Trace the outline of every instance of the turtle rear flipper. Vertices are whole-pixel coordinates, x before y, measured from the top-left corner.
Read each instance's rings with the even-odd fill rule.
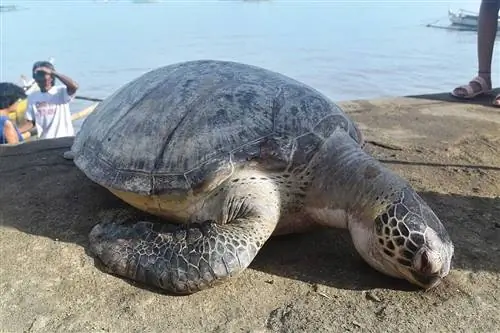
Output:
[[[98,223],[89,234],[91,251],[97,255],[107,268],[108,272],[179,294],[188,294],[210,288],[242,272],[252,261],[265,242],[271,235],[275,228],[279,218],[279,205],[271,197],[249,200],[239,196],[233,196],[221,201],[233,207],[222,207],[221,213],[224,224],[208,221],[180,225],[146,222],[140,222],[130,225],[115,223]]]

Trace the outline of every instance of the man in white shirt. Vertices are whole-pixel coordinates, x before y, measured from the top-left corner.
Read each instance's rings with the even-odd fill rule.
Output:
[[[56,71],[53,65],[47,61],[38,61],[33,66],[33,77],[40,89],[28,95],[28,104],[25,116],[25,123],[18,129],[23,133],[30,130],[36,126],[38,138],[45,139],[74,136],[74,130],[71,118],[69,104],[73,99],[79,86],[70,78]],[[57,77],[64,85],[56,86],[54,81]]]

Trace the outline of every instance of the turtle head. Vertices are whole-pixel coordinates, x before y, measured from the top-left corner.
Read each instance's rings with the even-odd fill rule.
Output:
[[[417,193],[410,188],[406,187],[400,192],[399,199],[386,206],[375,218],[370,224],[365,221],[358,221],[350,223],[349,227],[355,245],[358,251],[362,256],[372,267],[385,274],[406,280],[425,289],[429,289],[438,285],[444,277],[448,275],[454,250],[453,244],[447,232],[439,219],[432,210]]]

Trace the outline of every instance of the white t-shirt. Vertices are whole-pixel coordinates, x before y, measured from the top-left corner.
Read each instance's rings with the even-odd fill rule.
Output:
[[[74,128],[72,122],[69,104],[73,99],[73,96],[68,95],[66,86],[55,86],[46,92],[36,91],[28,95],[28,105],[25,116],[27,120],[35,122],[38,136],[38,138],[45,139],[56,138],[70,136],[74,136]]]

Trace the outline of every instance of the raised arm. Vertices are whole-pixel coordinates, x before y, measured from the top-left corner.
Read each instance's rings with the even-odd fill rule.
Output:
[[[68,95],[71,96],[75,94],[78,89],[78,85],[74,80],[69,77],[58,72],[54,69],[44,66],[39,67],[35,68],[34,72],[41,71],[48,74],[53,76],[58,79],[66,86]]]
[[[57,78],[66,86],[69,97],[75,94],[79,87],[77,83],[69,77],[62,74],[58,72],[54,71],[52,71],[52,72],[56,78]]]

